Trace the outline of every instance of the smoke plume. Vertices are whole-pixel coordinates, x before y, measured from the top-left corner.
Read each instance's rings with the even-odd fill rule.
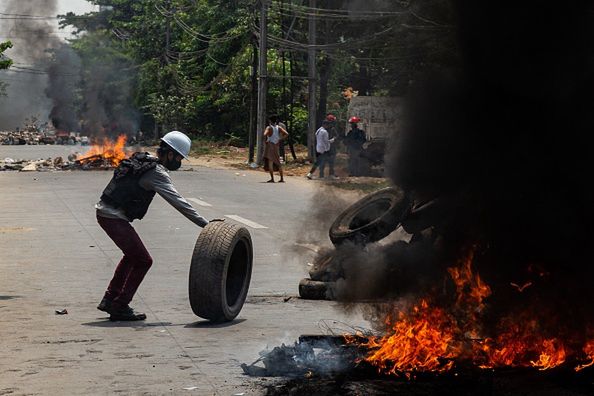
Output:
[[[447,278],[446,268],[455,264],[467,249],[475,250],[474,267],[494,290],[488,302],[487,324],[496,325],[500,318],[513,316],[519,307],[537,321],[543,334],[570,335],[572,340],[584,340],[594,324],[593,292],[590,282],[594,275],[594,253],[589,243],[594,215],[589,136],[594,130],[592,107],[594,103],[594,45],[592,41],[593,7],[583,2],[557,6],[531,2],[506,6],[499,2],[455,1],[452,6],[459,22],[457,27],[459,63],[425,73],[407,99],[405,124],[399,136],[393,138],[388,167],[390,179],[416,199],[417,204],[434,200],[440,204],[442,215],[434,219],[428,238],[415,242],[368,248],[357,256],[351,253],[344,255],[345,271],[354,270],[342,290],[353,292],[368,287],[366,293],[378,297],[402,296],[417,289],[418,295],[441,286],[439,280]],[[383,276],[361,285],[358,267],[373,262]],[[517,285],[531,285],[521,292]]]
[[[8,71],[3,72],[3,80],[10,84],[7,89],[7,97],[0,98],[0,129],[12,129],[23,124],[26,118],[36,116],[42,119],[47,118],[51,105],[43,93],[49,79],[43,71],[47,69],[48,55],[46,51],[59,45],[60,41],[58,37],[54,35],[56,27],[51,19],[35,18],[5,19],[0,26],[0,40],[11,40],[15,47],[6,53],[15,61],[15,65]],[[22,16],[32,15],[36,16],[40,15],[39,2],[30,0],[7,0],[2,2],[2,9],[4,13]],[[57,4],[56,0],[43,1],[42,15],[53,16],[57,15]]]
[[[80,82],[81,62],[79,57],[69,45],[63,44],[59,49],[55,51],[51,64],[48,69],[49,79],[47,88],[45,93],[52,101],[52,109],[49,116],[55,128],[68,131],[78,131],[80,127],[75,106],[77,89]]]
[[[15,61],[15,66],[5,73],[10,84],[7,90],[7,97],[0,99],[0,129],[12,129],[23,124],[26,118],[34,116],[42,120],[50,119],[56,128],[71,132],[80,132],[91,137],[108,136],[114,137],[120,134],[134,135],[138,129],[140,114],[132,105],[133,71],[130,66],[132,62],[124,55],[111,49],[110,35],[99,32],[91,32],[78,38],[84,42],[75,50],[56,35],[57,25],[53,19],[38,18],[39,15],[58,15],[57,0],[45,1],[42,8],[37,0],[8,0],[2,12],[20,17],[0,26],[0,35],[13,39],[14,48],[9,54]]]
[[[591,39],[594,27],[594,6],[585,2],[550,5],[539,2],[504,3],[459,0],[449,3],[456,25],[455,62],[428,69],[417,80],[406,99],[404,126],[392,141],[386,170],[391,180],[413,198],[417,206],[431,201],[434,207],[428,228],[415,231],[412,241],[369,245],[364,248],[348,246],[337,249],[345,277],[338,284],[338,294],[345,302],[367,298],[394,298],[444,292],[447,268],[454,266],[469,249],[474,252],[473,267],[492,289],[485,314],[485,330],[492,335],[502,318],[525,317],[538,323],[538,331],[545,335],[565,336],[578,344],[590,336],[594,323],[594,288],[590,287],[594,274],[594,251],[589,244],[594,216],[590,135],[594,129],[594,43]]]

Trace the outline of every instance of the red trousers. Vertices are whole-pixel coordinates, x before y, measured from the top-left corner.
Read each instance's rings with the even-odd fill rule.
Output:
[[[113,278],[109,284],[104,297],[112,301],[115,306],[125,306],[129,304],[153,262],[152,258],[146,249],[140,238],[130,223],[124,220],[108,218],[97,216],[97,220],[100,226],[122,251],[124,255],[115,270]]]

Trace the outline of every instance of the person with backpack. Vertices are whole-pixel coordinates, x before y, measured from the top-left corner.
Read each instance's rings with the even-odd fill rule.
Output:
[[[174,131],[166,134],[161,140],[156,157],[146,153],[137,152],[128,159],[123,160],[114,172],[112,179],[104,190],[99,201],[95,206],[98,224],[122,251],[124,255],[117,266],[103,298],[97,308],[110,314],[110,320],[126,321],[145,320],[147,315],[135,311],[129,305],[142,281],[153,263],[152,258],[131,223],[144,217],[156,193],[162,197],[177,210],[199,227],[204,227],[210,222],[199,214],[179,193],[173,184],[168,172],[179,169],[182,159],[187,159],[190,151],[191,141],[183,132]]]

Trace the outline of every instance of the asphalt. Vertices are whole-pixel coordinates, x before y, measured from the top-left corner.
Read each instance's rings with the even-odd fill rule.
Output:
[[[246,377],[239,364],[253,362],[262,350],[294,341],[302,334],[321,334],[325,323],[342,328],[346,325],[367,326],[358,314],[348,314],[335,302],[302,300],[298,298],[298,281],[306,275],[313,251],[294,242],[305,238],[308,232],[323,236],[319,229],[307,228],[314,192],[321,185],[290,177],[285,184],[266,184],[266,173],[192,167],[171,173],[180,192],[207,218],[223,217],[243,221],[252,235],[255,252],[254,270],[248,299],[239,317],[231,323],[214,325],[193,315],[189,304],[187,287],[189,266],[193,248],[200,230],[159,197],[155,199],[145,219],[133,223],[154,259],[154,264],[131,305],[149,315],[145,322],[111,322],[96,307],[120,257],[120,251],[97,225],[93,206],[111,175],[109,171],[25,172],[0,172],[0,324],[0,394],[202,394],[207,395],[260,394],[272,380]],[[35,159],[67,154],[82,148],[58,146],[0,146],[0,161],[6,157]],[[68,314],[59,316],[55,311],[66,309]]]

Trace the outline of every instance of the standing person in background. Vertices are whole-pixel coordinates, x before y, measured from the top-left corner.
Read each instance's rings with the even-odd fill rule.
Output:
[[[281,139],[279,145],[280,159],[281,163],[285,163],[286,161],[285,141],[285,139]],[[285,123],[283,123],[279,118],[278,126],[282,129],[286,131],[288,134],[288,129]]]
[[[324,172],[327,159],[331,148],[331,144],[335,141],[329,138],[328,130],[331,126],[331,122],[325,119],[322,123],[322,125],[316,132],[316,150],[317,154],[316,161],[313,165],[310,171],[306,177],[311,180],[315,171],[319,166],[320,172],[319,177],[324,179]]]
[[[352,129],[347,133],[345,140],[349,156],[349,160],[348,164],[350,176],[360,176],[361,160],[360,154],[363,148],[363,145],[366,141],[366,135],[364,131],[358,128],[358,123],[362,120],[354,115],[349,120]]]
[[[337,151],[338,142],[335,140],[338,138],[338,134],[336,126],[336,117],[330,113],[326,116],[326,120],[330,122],[328,130],[329,139],[332,140],[331,146],[326,159],[328,164],[329,170],[330,178],[334,179],[338,179],[335,174],[335,170],[334,168]]]
[[[263,160],[264,158],[264,169],[270,173],[271,178],[267,183],[275,183],[273,171],[278,170],[280,177],[279,183],[284,183],[284,179],[282,167],[280,159],[279,145],[280,141],[288,137],[288,132],[283,128],[278,125],[278,117],[272,115],[269,120],[269,125],[264,132],[264,136],[266,139]]]

